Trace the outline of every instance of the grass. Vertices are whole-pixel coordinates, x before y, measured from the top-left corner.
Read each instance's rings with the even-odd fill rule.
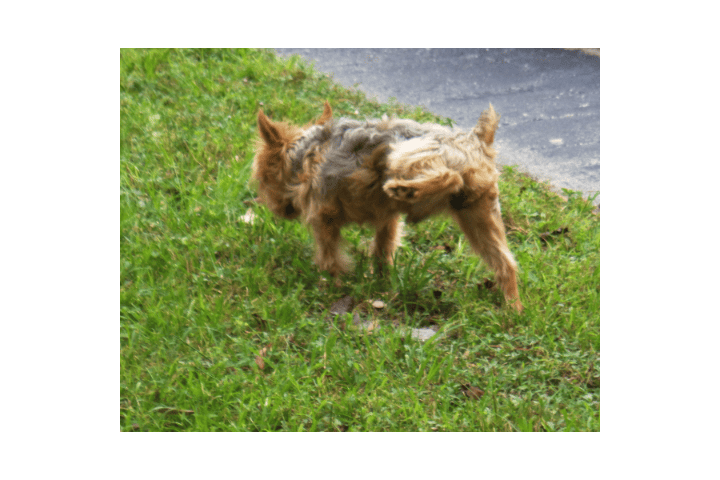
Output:
[[[341,87],[297,58],[281,59],[264,50],[122,50],[120,88],[121,144],[120,175],[120,343],[121,349],[120,426],[123,431],[600,431],[599,217],[579,194],[566,191],[567,201],[515,168],[504,168],[500,187],[510,246],[520,265],[519,285],[526,312],[519,316],[504,306],[500,293],[490,288],[492,273],[473,255],[455,224],[441,216],[408,228],[396,264],[385,278],[374,277],[365,250],[371,233],[354,226],[343,231],[357,267],[339,288],[312,265],[313,245],[307,229],[299,223],[278,220],[252,201],[256,193],[248,186],[257,110],[262,107],[270,117],[302,124],[321,114],[323,101],[330,101],[336,116],[375,117],[384,114],[450,124],[422,109],[391,102],[380,105],[359,92]],[[354,311],[376,328],[355,328],[349,314],[334,316],[328,312],[337,300],[350,296],[359,304]],[[413,338],[411,330],[430,326],[439,332],[425,343]],[[249,209],[257,216],[252,224],[241,220]],[[372,300],[383,300],[384,309],[372,308]]]

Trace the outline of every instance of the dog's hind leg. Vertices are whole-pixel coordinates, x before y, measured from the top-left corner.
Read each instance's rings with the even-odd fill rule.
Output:
[[[512,254],[508,248],[497,195],[497,191],[493,189],[484,193],[478,200],[469,205],[459,205],[450,209],[451,213],[465,234],[474,251],[480,255],[495,273],[496,279],[502,290],[506,300],[517,312],[522,312],[523,307],[519,297],[516,274],[517,270],[517,265]]]
[[[446,167],[440,167],[415,178],[409,179],[401,179],[393,178],[385,182],[383,189],[387,195],[394,199],[411,203],[413,203],[423,200],[427,200],[431,197],[438,195],[452,194],[458,191],[463,185],[463,179],[459,173]]]

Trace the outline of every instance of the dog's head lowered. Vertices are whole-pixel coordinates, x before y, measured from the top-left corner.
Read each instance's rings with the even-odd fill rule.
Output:
[[[289,153],[294,147],[296,142],[310,129],[315,125],[322,125],[332,119],[332,109],[326,101],[323,115],[315,122],[310,124],[303,128],[299,128],[284,122],[274,122],[267,117],[261,109],[258,114],[258,127],[259,137],[256,147],[256,155],[253,162],[252,173],[253,180],[257,182],[259,198],[273,213],[284,218],[293,219],[299,216],[301,212],[293,204],[293,196],[289,187],[299,172],[300,165],[294,165],[293,159]]]

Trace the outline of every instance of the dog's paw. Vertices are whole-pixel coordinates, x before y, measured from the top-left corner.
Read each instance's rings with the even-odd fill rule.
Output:
[[[412,187],[410,187],[403,185],[399,182],[395,181],[391,181],[386,183],[383,189],[391,198],[402,201],[411,201],[415,197],[416,189]]]

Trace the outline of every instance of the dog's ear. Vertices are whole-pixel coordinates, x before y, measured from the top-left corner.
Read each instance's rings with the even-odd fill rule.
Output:
[[[264,113],[262,109],[258,112],[258,128],[260,135],[263,139],[268,145],[277,145],[283,142],[281,140],[281,135],[277,128],[272,122]]]
[[[477,124],[472,131],[479,137],[479,139],[489,146],[493,144],[494,140],[494,135],[498,125],[500,117],[496,112],[491,103],[488,109],[483,112]]]
[[[317,125],[323,125],[327,122],[332,119],[333,115],[332,109],[330,105],[327,101],[325,101],[323,114],[321,116],[316,122]]]

